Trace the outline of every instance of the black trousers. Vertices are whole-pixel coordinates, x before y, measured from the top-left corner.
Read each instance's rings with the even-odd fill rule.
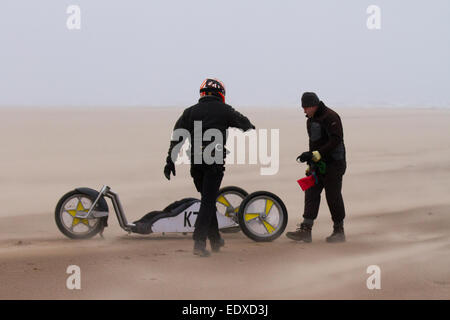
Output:
[[[346,161],[337,161],[327,165],[325,175],[319,175],[319,183],[305,191],[305,197],[304,218],[313,220],[317,218],[321,199],[322,190],[325,189],[326,198],[331,214],[333,222],[337,224],[341,223],[345,217],[345,209],[341,191],[342,189],[342,184],[343,176],[346,170]]]
[[[218,223],[216,214],[217,210],[216,205],[216,199],[224,174],[224,166],[216,164],[210,165],[202,164],[194,165],[191,166],[191,175],[193,178],[196,188],[201,194],[201,201],[200,210],[197,217],[193,237],[194,240],[199,240],[204,241],[208,238],[214,241],[220,239],[220,235],[218,227]]]

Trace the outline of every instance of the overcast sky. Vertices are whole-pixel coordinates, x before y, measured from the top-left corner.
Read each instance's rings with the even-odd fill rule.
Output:
[[[216,0],[201,1],[197,0],[69,0],[0,0],[0,106],[22,105],[61,106],[99,105],[104,106],[189,106],[197,100],[199,86],[205,77],[217,77],[226,84],[228,102],[236,106],[296,106],[303,91],[316,91],[323,100],[331,105],[367,106],[376,105],[450,106],[450,0],[421,1],[393,0],[314,1]],[[81,30],[69,30],[66,25],[68,5],[78,5],[81,10]],[[365,24],[369,16],[365,9],[373,4],[381,8],[381,30],[369,30]]]

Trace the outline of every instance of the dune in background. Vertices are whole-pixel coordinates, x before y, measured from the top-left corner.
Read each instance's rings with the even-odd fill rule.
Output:
[[[347,212],[346,227],[347,243],[329,245],[323,240],[333,229],[325,197],[313,230],[313,244],[294,243],[283,235],[272,243],[255,243],[242,233],[224,234],[226,245],[222,251],[207,259],[192,256],[192,237],[179,234],[128,235],[119,227],[115,216],[111,214],[104,240],[98,237],[85,241],[68,240],[58,230],[54,221],[54,209],[59,198],[73,188],[83,186],[99,189],[105,183],[119,194],[129,221],[134,221],[150,211],[164,208],[167,204],[184,197],[199,197],[192,182],[187,165],[177,166],[177,177],[167,182],[162,173],[172,128],[183,108],[0,108],[1,166],[0,177],[0,299],[332,299],[449,299],[450,290],[450,109],[336,109],[343,120],[348,166],[344,181],[343,194]],[[251,119],[258,129],[280,129],[280,166],[277,175],[260,176],[261,165],[228,165],[222,186],[237,185],[248,191],[267,190],[275,193],[284,201],[289,213],[288,231],[294,229],[302,216],[304,195],[295,181],[303,176],[305,168],[294,161],[297,155],[308,148],[306,122],[302,111],[297,109],[252,108],[239,110]],[[80,266],[82,273],[82,290],[66,289],[66,267],[73,264]],[[381,290],[368,290],[366,268],[377,264],[381,269]]]

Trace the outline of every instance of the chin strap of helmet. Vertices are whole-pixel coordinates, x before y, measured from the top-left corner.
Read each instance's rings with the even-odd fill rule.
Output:
[[[200,94],[201,98],[202,97],[210,95],[216,96],[221,98],[223,103],[225,103],[225,96],[219,92],[203,92],[201,93]]]

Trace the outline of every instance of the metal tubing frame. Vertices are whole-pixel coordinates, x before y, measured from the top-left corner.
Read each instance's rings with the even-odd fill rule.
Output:
[[[133,224],[128,223],[127,219],[124,212],[123,208],[118,195],[116,193],[112,192],[110,187],[105,185],[104,185],[101,190],[100,190],[98,195],[91,207],[87,215],[88,216],[90,215],[92,210],[95,206],[101,197],[104,196],[110,198],[112,202],[119,224],[125,231],[130,232],[131,232],[131,227],[136,226]]]
[[[90,208],[87,213],[86,218],[92,218],[92,212],[94,208],[98,202],[100,198],[106,194],[110,189],[111,188],[105,185],[104,185],[101,190],[100,190],[98,195],[95,200],[92,204]]]
[[[119,222],[119,225],[125,230],[129,232],[131,231],[131,227],[135,226],[134,225],[129,223],[128,222],[126,217],[122,206],[118,195],[112,191],[108,190],[105,194],[105,196],[111,199],[117,217]]]

